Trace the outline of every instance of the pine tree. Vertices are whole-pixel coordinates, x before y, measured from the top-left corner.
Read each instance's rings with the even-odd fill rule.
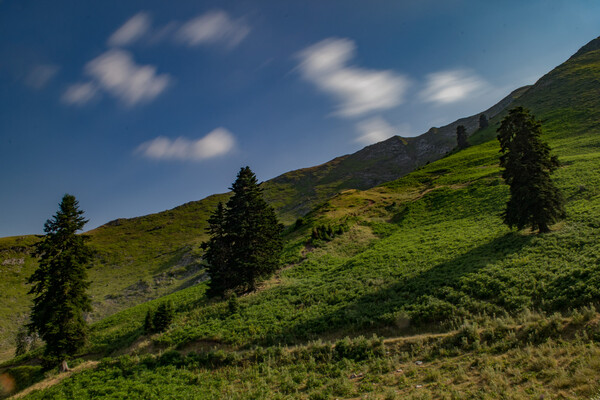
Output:
[[[225,228],[225,212],[223,204],[219,202],[215,211],[208,219],[209,225],[207,229],[210,239],[202,244],[202,248],[205,250],[204,259],[206,260],[208,273],[211,278],[208,295],[211,296],[223,294],[228,287],[235,286],[231,273],[228,269],[230,253],[230,249],[226,235]]]
[[[489,126],[489,123],[487,118],[485,114],[480,114],[479,119],[479,129],[483,129]]]
[[[458,125],[456,130],[457,140],[457,145],[460,150],[467,148],[469,145],[467,138],[467,133],[465,127],[462,125]]]
[[[143,329],[144,333],[146,334],[150,334],[154,332],[155,332],[154,322],[153,321],[154,317],[154,313],[151,309],[147,311],[144,322]]]
[[[227,211],[225,221],[225,227],[231,248],[230,252],[231,258],[228,264],[243,281],[238,285],[249,291],[254,290],[257,282],[276,271],[279,266],[280,256],[283,246],[281,235],[283,228],[278,222],[273,208],[268,205],[262,196],[262,190],[259,186],[255,175],[248,166],[240,169],[232,188],[233,194],[227,204]]]
[[[31,322],[28,326],[31,331],[37,332],[46,343],[45,358],[47,363],[62,363],[61,369],[68,370],[67,359],[75,354],[85,344],[87,328],[83,313],[91,311],[91,301],[86,291],[88,287],[86,268],[92,253],[85,243],[88,237],[76,234],[87,222],[82,215],[84,211],[78,210],[78,203],[74,196],[65,194],[55,215],[45,223],[44,230],[46,234],[36,247],[36,254],[39,258],[39,266],[29,279],[29,283],[33,285],[29,292],[35,296],[31,312]]]
[[[222,295],[229,290],[238,291],[242,290],[249,291],[254,290],[257,282],[275,271],[279,266],[280,256],[283,246],[281,237],[282,225],[278,223],[274,210],[266,202],[262,196],[262,191],[253,172],[247,167],[243,167],[239,172],[236,179],[231,188],[233,193],[224,209],[221,204],[210,218],[208,232],[212,237],[202,245],[206,251],[205,255],[211,280],[209,292],[212,295]]]
[[[549,232],[549,225],[565,216],[564,199],[560,191],[552,182],[550,174],[560,166],[557,156],[551,156],[549,146],[540,139],[541,133],[541,123],[532,116],[529,111],[520,106],[511,110],[508,116],[504,118],[498,131],[498,138],[501,148],[500,166],[504,168],[502,176],[510,187],[510,197],[503,215],[505,223],[511,227],[516,226],[519,230],[529,225],[532,231],[537,229],[540,233]]]
[[[162,332],[166,330],[172,322],[174,317],[174,309],[172,301],[165,301],[159,305],[156,311],[153,316],[152,323],[155,332]]]

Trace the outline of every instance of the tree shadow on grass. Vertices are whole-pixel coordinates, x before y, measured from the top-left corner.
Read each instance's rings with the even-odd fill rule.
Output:
[[[413,274],[409,273],[386,286],[375,288],[346,305],[313,319],[297,323],[281,334],[267,338],[267,342],[295,342],[316,339],[321,334],[328,332],[342,332],[346,334],[356,334],[366,332],[370,330],[395,324],[401,315],[410,316],[411,323],[418,326],[446,321],[465,313],[463,298],[465,294],[460,292],[463,278],[478,271],[519,251],[531,241],[533,236],[510,232],[487,243],[477,247],[453,259]],[[476,290],[469,293],[469,297],[484,301],[492,299],[499,294],[499,287],[485,287],[487,294]]]

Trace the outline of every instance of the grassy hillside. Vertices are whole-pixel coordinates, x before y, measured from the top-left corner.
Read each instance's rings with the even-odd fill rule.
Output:
[[[90,237],[89,243],[95,252],[94,262],[88,273],[91,282],[90,293],[93,304],[93,311],[88,317],[92,322],[118,311],[174,291],[193,285],[206,278],[199,262],[198,245],[205,237],[206,220],[218,202],[227,199],[227,195],[213,195],[201,201],[188,203],[171,210],[138,218],[115,220],[87,233]],[[26,280],[33,272],[37,264],[32,254],[34,245],[39,238],[32,236],[0,238],[0,270],[3,278],[0,282],[0,318],[3,322],[0,327],[0,360],[13,356],[12,348],[16,330],[27,320],[30,307],[30,300]]]
[[[264,183],[265,197],[277,210],[281,220],[287,224],[291,224],[299,217],[305,214],[334,195],[344,190],[351,189],[365,190],[398,178],[432,161],[440,159],[456,147],[456,129],[459,124],[466,127],[468,134],[473,134],[479,128],[479,114],[460,119],[442,127],[434,127],[424,134],[409,138],[397,136],[369,146],[353,154],[340,157],[321,165],[289,172]],[[524,87],[514,91],[496,104],[483,112],[490,118],[505,110],[511,103],[523,93]]]
[[[17,327],[23,325],[29,312],[30,305],[27,294],[29,289],[25,283],[26,277],[30,276],[37,267],[37,263],[31,254],[32,246],[38,239],[34,236],[24,236],[20,237],[12,237],[0,238],[0,274],[1,278],[0,283],[0,318],[1,322],[0,327],[0,360],[13,357],[12,344]]]
[[[205,238],[206,220],[219,201],[227,201],[227,193],[188,203],[170,210],[136,218],[115,220],[89,232],[91,245],[97,252],[90,274],[93,311],[88,317],[91,322],[129,307],[197,283],[207,277],[199,263],[201,255],[199,245]],[[296,219],[339,192],[349,189],[367,189],[406,174],[418,166],[440,158],[454,147],[456,126],[463,123],[471,133],[478,126],[478,114],[461,119],[441,128],[434,128],[417,138],[393,138],[367,147],[357,153],[340,157],[319,166],[289,172],[262,184],[265,196],[275,208],[281,220],[290,226]],[[34,269],[35,261],[30,255],[36,237],[23,237],[25,246],[11,246],[15,238],[0,239],[0,262],[6,272],[11,274],[11,279],[0,282],[0,303],[12,305],[0,309],[0,318],[8,322],[0,329],[0,361],[10,356],[16,330],[27,318],[30,302],[24,282]],[[519,89],[484,112],[490,116],[497,114],[521,94]],[[25,264],[11,264],[12,259],[24,260]],[[1,252],[3,248],[12,248],[11,252]]]
[[[490,127],[471,137],[478,144],[423,167],[406,176],[368,190],[346,190],[326,201],[303,218],[303,224],[287,231],[286,267],[256,292],[240,298],[240,311],[230,312],[226,301],[205,299],[205,284],[196,285],[116,314],[94,325],[87,356],[134,354],[126,357],[105,359],[97,368],[74,376],[44,393],[32,393],[29,398],[92,398],[97,396],[143,398],[281,398],[481,398],[590,398],[599,392],[600,317],[593,305],[600,303],[600,127],[598,123],[600,50],[588,45],[589,51],[580,52],[523,93],[517,101],[543,121],[544,136],[563,165],[553,176],[567,199],[567,218],[543,235],[512,231],[502,224],[500,216],[509,192],[501,180],[495,131],[502,114],[490,120]],[[165,333],[144,337],[141,328],[145,312],[165,299],[172,299],[178,312],[175,321]],[[319,226],[343,226],[348,229],[328,240],[313,240],[310,233]],[[339,340],[344,337],[375,334],[388,340]]]

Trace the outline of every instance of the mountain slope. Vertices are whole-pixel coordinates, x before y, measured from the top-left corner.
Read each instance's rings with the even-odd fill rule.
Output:
[[[140,217],[112,221],[87,233],[91,239],[90,243],[97,253],[89,275],[92,283],[90,290],[94,309],[88,320],[93,321],[131,306],[192,285],[206,278],[200,263],[199,244],[206,239],[205,231],[207,218],[219,201],[226,201],[228,194],[219,194],[188,203],[170,210]],[[441,128],[433,128],[418,137],[410,138],[395,137],[367,147],[353,154],[342,156],[318,166],[289,172],[263,183],[264,195],[268,202],[274,206],[282,222],[289,224],[332,196],[346,189],[367,189],[404,175],[422,165],[442,157],[456,146],[456,125],[465,125],[470,133],[477,129],[479,114],[457,120]],[[26,293],[25,280],[32,272],[35,266],[30,247],[15,247],[10,244],[18,238],[5,238],[0,244],[0,262],[7,262],[3,269],[14,277],[5,284],[0,283],[0,303],[12,305],[0,311],[0,317],[10,322],[0,329],[0,356],[11,348],[17,328],[26,321],[30,303]],[[492,117],[506,108],[524,90],[520,88],[483,113]],[[26,268],[10,264],[12,258],[22,260]],[[36,241],[34,237],[21,237],[30,245]],[[7,289],[16,283],[19,290]]]
[[[349,190],[335,196],[307,215],[304,225],[288,233],[286,258],[291,264],[260,291],[241,300],[243,313],[231,315],[224,303],[204,300],[204,285],[197,285],[173,295],[181,310],[179,319],[170,331],[155,340],[161,344],[180,345],[198,340],[239,344],[291,342],[304,340],[335,332],[349,333],[366,332],[375,327],[381,332],[404,332],[399,320],[410,321],[413,326],[443,325],[457,318],[472,318],[477,315],[514,313],[533,308],[549,312],[582,306],[600,299],[600,240],[596,232],[600,225],[600,126],[595,118],[600,99],[596,99],[596,106],[572,115],[558,115],[552,107],[533,111],[544,121],[544,135],[563,164],[553,177],[566,196],[568,217],[548,236],[511,231],[502,224],[500,215],[507,199],[508,189],[502,181],[498,164],[499,146],[494,139],[431,163],[402,178],[365,191]],[[111,345],[114,336],[131,338],[138,334],[145,310],[153,304],[149,302],[106,319],[95,328],[98,349]],[[588,93],[597,93],[600,87],[592,66],[600,66],[600,49],[570,60],[560,67],[561,71],[580,71],[576,78],[590,81],[581,96],[574,96],[568,79],[555,89],[572,95],[572,107],[579,109],[578,99],[586,101]],[[312,228],[323,224],[347,224],[350,230],[328,242],[311,240]],[[518,101],[533,106],[546,99],[543,91],[530,89]],[[498,115],[481,135],[492,135],[499,120]]]
[[[116,351],[150,352],[165,351],[162,356],[127,357],[105,362],[99,369],[76,377],[45,394],[58,396],[75,393],[81,398],[91,398],[98,394],[142,396],[160,386],[164,396],[174,396],[188,384],[188,398],[216,398],[224,393],[233,398],[326,398],[363,396],[397,398],[385,389],[401,389],[403,398],[564,398],[591,398],[598,393],[599,364],[593,360],[600,354],[600,317],[592,304],[600,302],[600,128],[598,122],[600,50],[591,48],[550,72],[552,91],[543,90],[549,77],[544,77],[517,100],[544,121],[544,136],[563,164],[553,177],[567,199],[567,218],[543,235],[512,231],[502,224],[500,214],[509,194],[498,169],[498,143],[492,139],[501,114],[491,120],[490,127],[476,134],[483,143],[431,163],[399,179],[363,191],[349,190],[334,196],[306,216],[304,225],[288,232],[286,257],[291,263],[257,292],[241,297],[239,312],[230,311],[226,301],[205,299],[203,283],[167,296],[178,310],[175,322],[165,333],[143,337],[141,329],[145,312],[163,300],[152,301],[116,314],[93,326],[90,352],[106,354]],[[395,348],[390,343],[402,343],[402,338],[388,341],[387,353],[374,341],[339,341],[335,344],[319,342],[289,349],[280,345],[375,333],[393,337],[434,331],[444,334],[426,334],[405,340],[414,344]],[[327,241],[310,239],[312,228],[322,225],[347,224],[349,231]],[[556,97],[554,93],[562,93],[569,101]],[[30,396],[41,399],[45,392]]]
[[[340,157],[321,165],[285,173],[264,183],[265,196],[269,202],[275,206],[283,222],[289,224],[312,209],[316,205],[339,192],[348,189],[364,190],[401,177],[421,166],[441,158],[456,147],[456,128],[460,125],[464,125],[469,135],[479,129],[479,113],[458,120],[439,128],[433,127],[427,132],[418,136],[407,138],[396,136],[369,146],[353,154]],[[490,119],[506,109],[528,87],[524,87],[514,91],[499,102],[483,112]]]

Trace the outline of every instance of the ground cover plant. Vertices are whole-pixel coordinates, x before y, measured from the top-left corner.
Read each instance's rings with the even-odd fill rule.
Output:
[[[566,218],[543,235],[510,229],[503,224],[501,214],[509,194],[499,167],[499,146],[494,133],[503,115],[491,118],[488,126],[471,137],[473,146],[425,166],[404,177],[365,191],[345,190],[327,200],[286,231],[285,267],[252,293],[238,297],[233,307],[227,300],[207,299],[205,282],[120,312],[92,326],[90,343],[80,356],[98,359],[109,355],[97,368],[84,371],[47,390],[30,394],[31,398],[85,398],[90,396],[164,398],[319,398],[555,398],[590,398],[598,393],[598,314],[592,306],[600,302],[600,137],[597,73],[600,69],[600,50],[579,54],[526,91],[517,101],[542,120],[544,137],[562,164],[552,177],[565,196]],[[146,336],[143,329],[145,314],[163,301],[172,301],[175,312],[174,320],[164,332]],[[344,345],[339,338],[376,334],[385,339],[385,348],[366,357],[338,356],[338,346],[349,347],[366,339],[350,339]],[[311,233],[320,226],[344,226],[348,228],[315,246]],[[306,359],[295,359],[289,354],[306,350]],[[550,96],[544,89],[546,80],[552,80]],[[379,348],[375,340],[365,348]]]
[[[478,325],[466,324],[446,334],[424,335],[387,340],[375,337],[371,338],[340,339],[334,342],[315,341],[303,346],[285,347],[257,347],[244,351],[230,351],[219,349],[192,352],[166,351],[159,355],[130,355],[104,359],[92,365],[81,364],[85,369],[50,387],[44,387],[44,381],[24,393],[26,399],[150,398],[201,399],[330,399],[339,398],[384,399],[451,399],[472,398],[477,399],[590,398],[596,394],[598,389],[595,379],[600,371],[597,359],[600,354],[598,314],[592,306],[573,311],[567,318],[557,315],[547,316],[526,311],[517,318],[487,319]],[[19,379],[36,379],[35,367],[28,377],[22,370]]]

